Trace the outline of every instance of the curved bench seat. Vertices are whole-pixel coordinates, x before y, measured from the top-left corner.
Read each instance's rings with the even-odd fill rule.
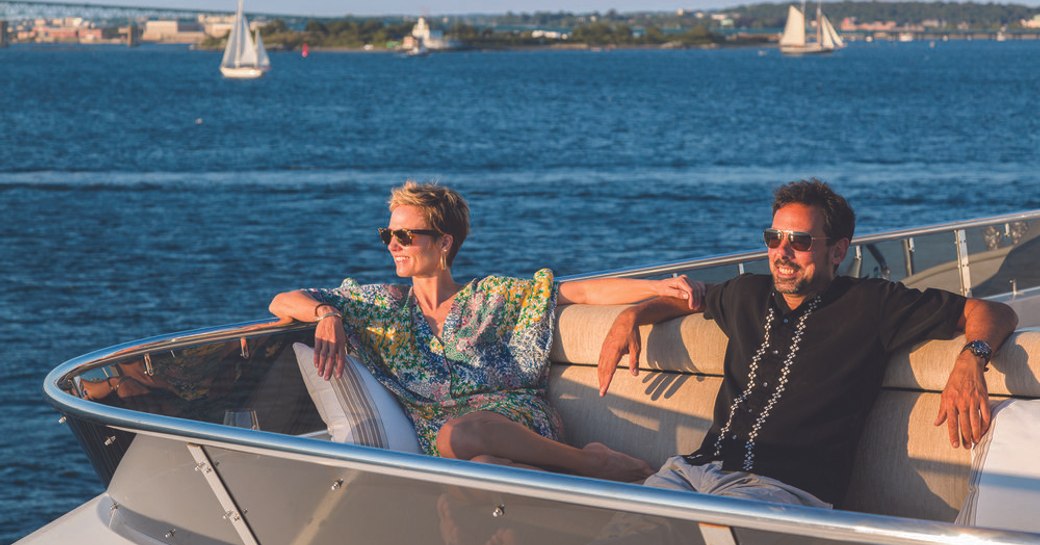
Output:
[[[558,325],[551,357],[554,363],[549,397],[563,418],[568,442],[577,446],[596,440],[659,465],[670,455],[695,451],[710,426],[715,397],[722,380],[722,367],[727,339],[715,323],[696,314],[641,328],[643,350],[640,360],[640,375],[633,379],[623,367],[618,370],[607,397],[599,398],[596,365],[603,339],[622,306],[569,305],[558,309]],[[954,361],[965,341],[961,338],[927,342],[895,354],[888,364],[883,389],[871,413],[861,440],[849,493],[843,507],[859,511],[952,522],[966,494],[971,452],[949,447],[946,428],[933,426],[941,392]],[[1018,330],[997,353],[986,376],[994,404],[1007,397],[1040,398],[1040,330]]]

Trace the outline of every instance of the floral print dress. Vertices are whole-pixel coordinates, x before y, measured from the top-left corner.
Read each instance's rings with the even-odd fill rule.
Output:
[[[448,420],[475,411],[488,411],[500,414],[550,439],[560,439],[560,419],[545,397],[549,372],[549,354],[552,342],[558,286],[550,269],[541,269],[529,280],[494,275],[470,281],[455,296],[439,337],[434,335],[408,285],[375,284],[361,285],[348,277],[339,288],[307,290],[314,299],[336,306],[344,314],[344,327],[349,347],[381,383],[396,395],[414,424],[421,448],[428,454],[437,455],[436,434]]]

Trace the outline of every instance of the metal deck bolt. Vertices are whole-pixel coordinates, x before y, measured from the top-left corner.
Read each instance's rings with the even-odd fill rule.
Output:
[[[165,534],[165,538],[168,539],[172,538],[176,534],[176,530],[175,529],[171,529]]]
[[[496,506],[492,513],[493,518],[497,518],[503,516],[505,513],[505,506],[503,505],[499,505],[497,506]]]
[[[67,417],[63,415],[58,419],[58,423],[61,424],[65,424],[67,421]]]
[[[104,444],[106,446],[110,446],[116,442],[116,437],[114,436],[109,436],[105,439]]]
[[[342,486],[344,482],[342,479],[338,479],[331,485],[330,489],[332,490],[336,490],[342,487]]]

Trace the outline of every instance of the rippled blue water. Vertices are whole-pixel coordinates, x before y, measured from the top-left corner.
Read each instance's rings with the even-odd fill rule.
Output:
[[[263,317],[271,294],[294,287],[335,285],[347,274],[372,282],[389,278],[393,269],[373,230],[385,222],[387,190],[407,177],[438,180],[459,188],[472,202],[474,231],[456,262],[457,279],[492,272],[527,274],[544,265],[566,274],[747,249],[769,219],[769,192],[778,182],[818,175],[846,194],[860,214],[860,233],[1040,207],[1040,42],[962,43],[858,44],[830,57],[784,59],[774,50],[457,53],[413,59],[373,54],[273,54],[274,71],[261,81],[227,82],[217,75],[218,54],[172,47],[112,48],[14,47],[0,50],[0,367],[4,413],[0,432],[0,543],[13,541],[102,491],[85,458],[39,393],[43,377],[55,364],[97,348],[158,333]]]

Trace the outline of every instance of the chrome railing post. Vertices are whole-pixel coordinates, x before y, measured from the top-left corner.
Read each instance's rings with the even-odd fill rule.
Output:
[[[957,255],[957,266],[960,280],[961,294],[966,297],[970,297],[972,290],[968,250],[967,246],[965,229],[956,229],[954,232]]]
[[[904,260],[905,265],[906,277],[912,276],[914,272],[914,263],[915,245],[913,237],[908,237],[903,240]]]
[[[854,245],[854,256],[847,275],[854,278],[859,278],[861,273],[863,260],[862,249],[861,245]]]

